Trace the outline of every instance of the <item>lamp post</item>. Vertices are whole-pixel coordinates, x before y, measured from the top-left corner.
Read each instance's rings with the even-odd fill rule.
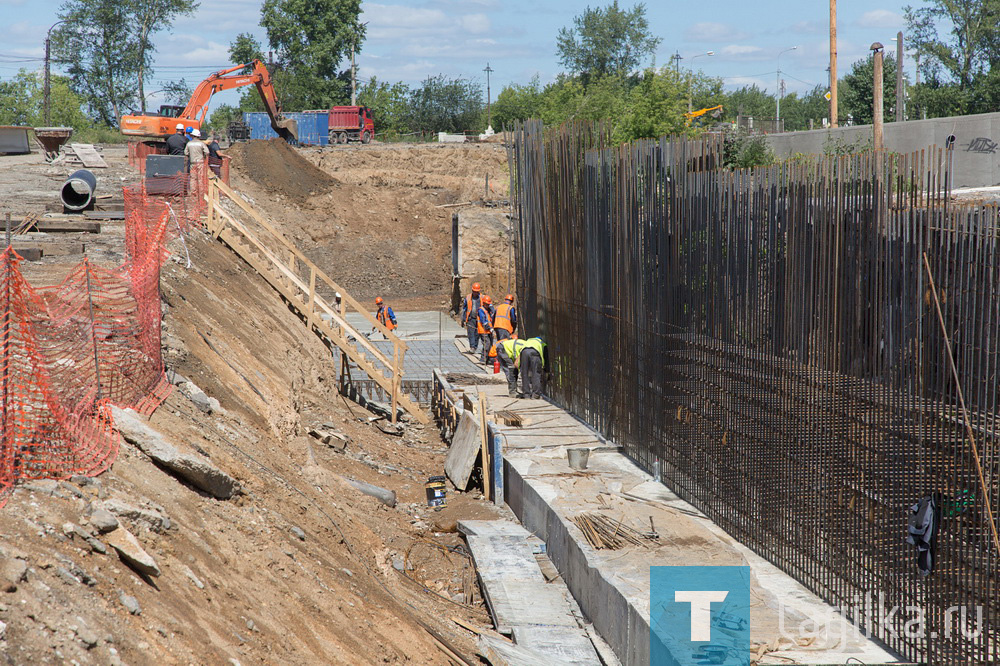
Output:
[[[780,121],[780,103],[781,99],[780,82],[780,76],[781,72],[780,67],[780,57],[783,53],[792,51],[797,49],[797,46],[793,46],[779,52],[777,59],[776,86],[776,107],[775,132],[778,132],[778,125]]]
[[[491,122],[491,105],[490,82],[490,76],[493,71],[488,62],[486,67],[483,71],[487,74],[487,108],[488,122],[487,133],[491,133],[492,129]]]
[[[692,105],[692,93],[693,75],[689,77],[689,90],[688,101],[689,113],[693,110]],[[714,56],[714,51],[710,50],[703,53],[698,54],[690,57],[692,60],[699,57],[706,56]]]
[[[351,59],[351,106],[357,106],[356,95],[356,50],[358,34],[361,30],[363,28],[369,24],[366,22],[358,25],[355,31],[352,42]]]
[[[900,30],[895,37],[890,40],[896,43],[896,107],[895,119],[898,123],[905,119],[905,98],[903,68],[904,49],[903,40],[903,34]]]
[[[67,21],[61,20],[54,24],[48,29],[45,44],[45,62],[44,85],[44,118],[46,126],[50,126],[50,51],[51,31],[57,26]]]

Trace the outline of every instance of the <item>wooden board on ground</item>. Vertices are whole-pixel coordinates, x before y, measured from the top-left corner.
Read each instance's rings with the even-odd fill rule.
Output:
[[[16,243],[12,243],[15,250],[24,257],[23,252],[33,249],[39,249],[43,256],[49,257],[60,256],[69,256],[83,254],[85,250],[84,243],[41,243],[28,245]]]
[[[465,410],[461,417],[445,461],[445,471],[449,478],[458,490],[464,491],[468,486],[470,477],[481,448],[478,419],[470,410]]]
[[[85,167],[90,168],[104,168],[108,166],[104,159],[97,151],[92,144],[85,144],[75,143],[70,146]]]
[[[125,215],[124,210],[117,211],[109,210],[102,211],[85,211],[83,215],[85,219],[92,220],[125,220]]]
[[[71,233],[75,232],[92,233],[100,233],[101,227],[99,222],[80,220],[71,220],[63,218],[42,218],[35,221],[29,228],[29,230],[51,233]]]
[[[21,247],[14,250],[24,259],[28,261],[39,261],[43,255],[42,249],[38,247]]]

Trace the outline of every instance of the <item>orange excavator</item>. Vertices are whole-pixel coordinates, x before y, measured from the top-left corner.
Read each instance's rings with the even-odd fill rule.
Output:
[[[200,129],[206,118],[210,99],[215,92],[251,85],[256,85],[269,115],[272,127],[279,136],[290,142],[298,141],[297,120],[283,118],[268,70],[261,61],[255,59],[252,63],[239,65],[212,74],[198,85],[186,106],[162,105],[158,114],[150,113],[123,116],[120,125],[121,132],[126,135],[160,138],[164,139],[175,133],[178,122],[185,126]],[[232,74],[248,67],[252,68],[250,73]]]

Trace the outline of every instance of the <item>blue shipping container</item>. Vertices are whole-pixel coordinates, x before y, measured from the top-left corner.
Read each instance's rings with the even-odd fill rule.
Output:
[[[298,125],[299,145],[327,145],[329,132],[328,123],[328,115],[324,113],[309,113],[294,112],[283,114],[287,118],[295,119]],[[269,116],[266,112],[243,112],[243,121],[250,127],[250,139],[265,139],[277,138],[276,132],[272,129]]]

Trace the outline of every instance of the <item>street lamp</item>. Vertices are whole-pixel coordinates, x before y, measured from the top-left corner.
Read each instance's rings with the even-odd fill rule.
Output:
[[[45,44],[45,62],[44,85],[44,118],[46,127],[50,125],[50,45],[51,31],[57,26],[67,21],[61,20],[54,24],[48,29]]]
[[[798,49],[797,45],[783,50],[778,54],[777,59],[776,86],[776,107],[775,132],[778,132],[778,125],[780,121],[780,102],[781,98],[780,83],[780,76],[781,72],[780,67],[780,57],[783,53],[792,51]]]
[[[692,93],[693,75],[689,77],[689,92],[688,101],[689,113],[693,110],[692,103]],[[699,57],[708,56],[714,56],[714,51],[710,50],[690,57],[692,60]]]

